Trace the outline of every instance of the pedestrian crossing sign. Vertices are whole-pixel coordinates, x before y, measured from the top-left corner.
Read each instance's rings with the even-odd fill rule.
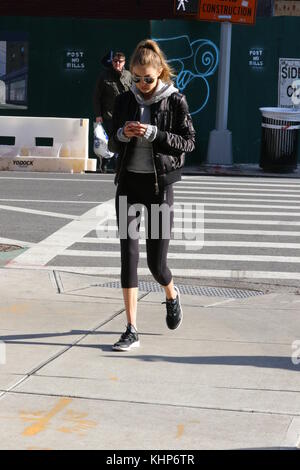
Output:
[[[197,15],[199,11],[199,0],[175,0],[174,7],[175,12],[174,12],[176,16],[178,16]]]

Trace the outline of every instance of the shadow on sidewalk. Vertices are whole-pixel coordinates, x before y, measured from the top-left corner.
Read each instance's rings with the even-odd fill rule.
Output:
[[[140,355],[121,355],[125,353],[122,353],[117,356],[126,359],[133,359],[148,362],[163,362],[187,364],[200,365],[219,365],[242,366],[277,369],[292,370],[290,371],[300,372],[300,365],[294,365],[290,357],[254,356],[168,356]],[[115,357],[114,355],[105,357]],[[99,345],[100,349],[101,345]]]
[[[300,365],[293,364],[291,357],[271,356],[181,356],[143,355],[120,352],[116,352],[112,355],[103,357],[112,358],[133,359],[148,362],[164,362],[181,364],[204,365],[219,365],[242,366],[246,366],[264,368],[289,370],[297,372],[300,372]],[[116,336],[121,332],[117,331],[105,331],[71,330],[67,332],[14,335],[0,336],[0,340],[9,344],[31,345],[65,346],[80,348],[89,348],[98,349],[104,352],[110,352],[111,348]],[[91,336],[94,335],[99,336],[108,335],[112,336],[112,344],[83,344],[48,342],[34,342],[34,339],[74,336]],[[162,334],[156,333],[141,333],[141,336],[162,336]]]
[[[98,336],[103,335],[112,335],[112,340],[114,343],[116,337],[122,333],[118,330],[119,331],[104,331],[78,330],[71,330],[67,332],[27,334],[15,335],[0,336],[0,340],[8,345],[9,344],[31,345],[54,346],[63,346],[87,348],[94,348],[103,350],[107,351],[111,351],[111,345],[105,345],[97,344],[93,345],[89,344],[78,344],[62,342],[58,342],[34,341],[35,339],[50,338],[64,337],[73,336],[78,336],[89,337],[94,335]],[[161,334],[157,333],[143,333],[144,336],[161,336]],[[81,341],[79,337],[77,341]]]

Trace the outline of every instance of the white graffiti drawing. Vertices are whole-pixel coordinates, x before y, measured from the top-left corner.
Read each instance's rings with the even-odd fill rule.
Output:
[[[210,95],[210,87],[208,77],[211,77],[215,72],[219,63],[219,50],[213,42],[207,39],[198,39],[191,42],[188,35],[163,38],[153,38],[159,45],[165,53],[169,62],[177,72],[176,85],[180,92],[192,95],[190,110],[191,115],[195,115],[204,109],[208,102]],[[198,104],[194,98],[196,88],[199,101]]]
[[[189,2],[189,0],[179,0],[178,3],[177,11],[181,10],[180,9],[181,7],[184,12],[186,10],[185,5],[186,4],[190,3]]]

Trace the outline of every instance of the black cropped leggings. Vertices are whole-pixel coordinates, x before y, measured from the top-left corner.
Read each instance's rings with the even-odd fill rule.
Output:
[[[130,172],[126,170],[122,181],[118,185],[115,200],[115,204],[121,251],[121,284],[122,288],[127,288],[138,287],[138,277],[137,273],[139,257],[139,235],[141,216],[141,210],[144,205],[146,250],[147,254],[147,264],[154,278],[160,285],[165,286],[171,282],[172,278],[171,272],[167,265],[167,256],[174,216],[173,207],[174,196],[173,191],[173,184],[169,185],[164,188],[159,190],[159,194],[155,195],[154,186],[155,180],[154,173],[140,173]],[[163,204],[160,211],[158,207]],[[120,196],[128,196],[125,198]]]

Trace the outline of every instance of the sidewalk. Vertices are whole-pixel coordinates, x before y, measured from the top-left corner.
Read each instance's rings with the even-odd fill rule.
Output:
[[[300,170],[299,165],[296,170],[292,172],[283,173],[275,172],[267,172],[260,168],[258,164],[241,164],[225,165],[217,164],[213,165],[205,164],[200,164],[197,166],[187,166],[184,168],[183,175],[207,175],[234,176],[256,177],[259,176],[263,177],[284,178],[300,178]]]
[[[121,289],[98,287],[98,283],[107,281],[106,277],[24,270],[0,269],[0,322],[1,350],[6,349],[6,363],[0,364],[0,449],[212,449],[295,448],[300,439],[300,364],[292,363],[292,342],[297,341],[300,350],[300,297],[292,294],[275,293],[243,299],[181,295],[185,318],[182,325],[176,332],[166,329],[164,294],[139,291],[138,325],[141,336],[141,348],[127,353],[112,352],[111,346],[124,330],[125,318]]]
[[[196,166],[190,166],[186,164],[183,170],[182,174],[183,176],[190,175],[198,176],[202,175],[223,176],[233,176],[256,177],[260,176],[262,177],[283,178],[300,178],[300,166],[298,166],[296,170],[292,172],[267,172],[260,168],[258,164],[234,164],[230,165],[214,164],[207,164],[201,163]],[[106,174],[114,174],[114,170],[108,169]],[[85,171],[88,173],[95,173],[93,172]],[[101,173],[99,170],[97,173]]]

